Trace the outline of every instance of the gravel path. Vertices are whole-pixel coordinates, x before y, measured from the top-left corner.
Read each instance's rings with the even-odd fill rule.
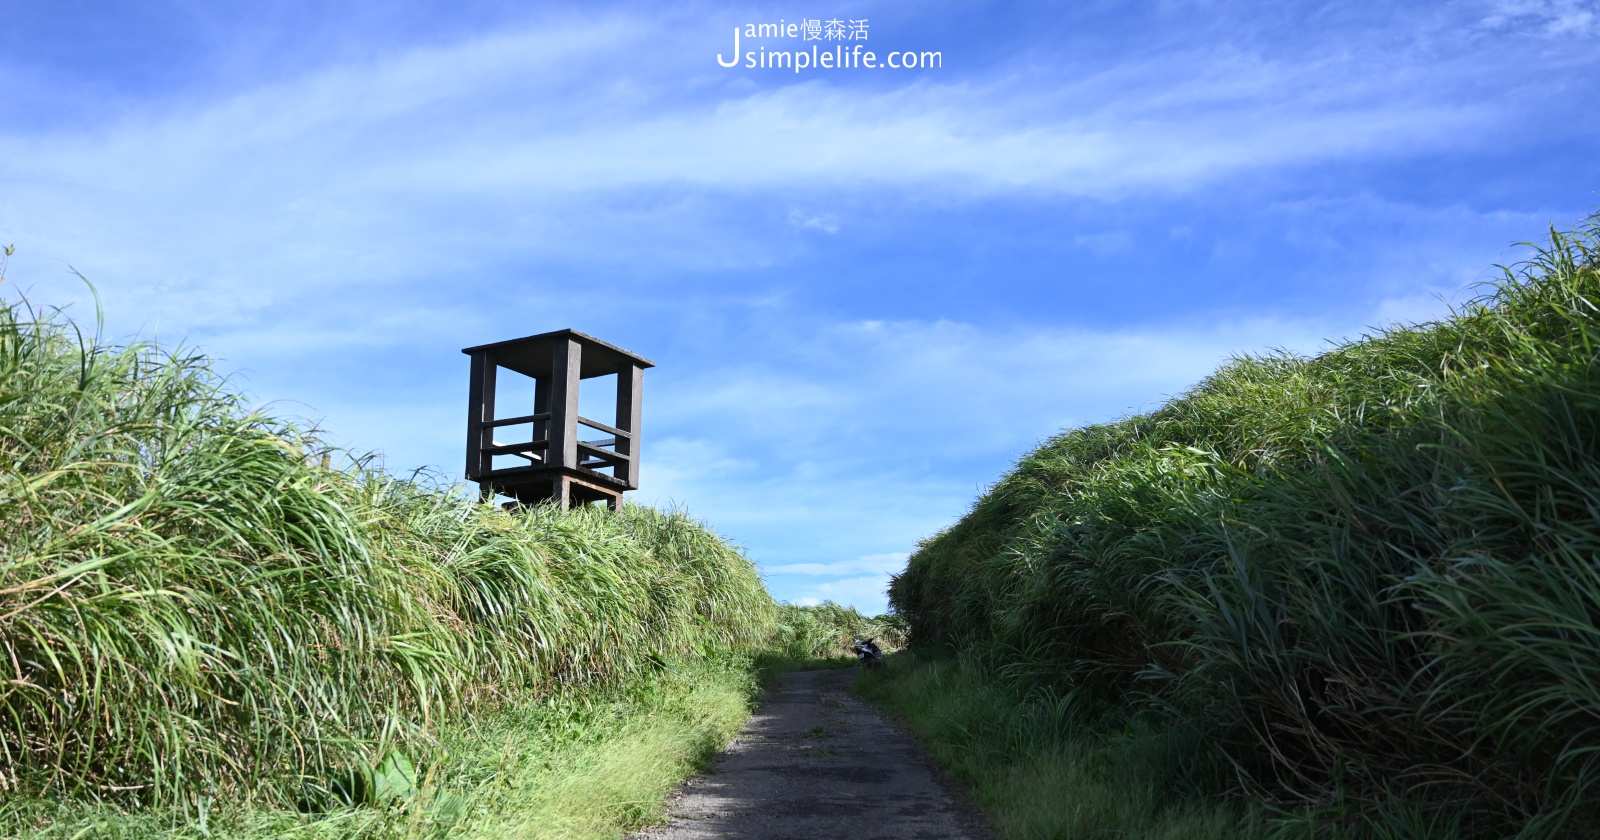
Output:
[[[732,744],[714,759],[712,772],[687,782],[674,797],[669,824],[636,835],[635,840],[981,840],[989,836],[978,813],[947,787],[913,736],[847,691],[855,670],[794,672],[783,676]]]

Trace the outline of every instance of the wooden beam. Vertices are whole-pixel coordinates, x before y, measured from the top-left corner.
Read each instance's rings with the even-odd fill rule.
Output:
[[[597,458],[607,462],[620,466],[631,460],[631,456],[597,447],[588,442],[579,441],[578,450],[584,455]]]
[[[564,476],[558,476],[553,480],[552,489],[552,497],[557,503],[562,510],[569,509],[570,503],[570,481]]]
[[[550,396],[551,376],[535,376],[535,390],[533,424],[531,439],[538,440],[549,440],[549,421],[552,408]]]
[[[489,427],[493,428],[530,423],[535,421],[548,420],[550,416],[548,412],[534,414],[517,417],[494,420],[485,424]]]
[[[483,454],[482,449],[491,439],[492,431],[484,424],[492,421],[494,410],[496,367],[485,352],[471,353],[471,366],[469,386],[469,415],[468,419],[465,475],[468,480],[473,480],[491,469],[489,457]]]
[[[630,437],[629,433],[619,428],[615,427],[587,418],[580,417],[578,419],[580,424],[584,425],[596,430],[610,433],[616,437]]]
[[[550,446],[546,459],[548,465],[575,469],[578,463],[577,426],[582,346],[574,339],[562,338],[553,349],[549,412],[551,416],[548,439]]]
[[[574,472],[585,482],[590,486],[601,488],[605,488],[607,492],[624,492],[628,489],[616,477],[594,471],[593,467],[582,467]],[[573,478],[572,480],[578,481],[581,479]],[[602,464],[598,466],[608,466]]]
[[[629,489],[637,489],[639,480],[640,435],[642,415],[642,378],[644,368],[637,364],[627,364],[617,373],[616,407],[617,431],[626,434],[616,434],[617,455],[624,456],[629,460],[616,468],[617,476]]]
[[[491,441],[491,445],[486,447],[481,451],[487,456],[517,454],[521,453],[545,450],[549,443],[545,441],[533,441],[524,443],[508,444],[502,444]]]

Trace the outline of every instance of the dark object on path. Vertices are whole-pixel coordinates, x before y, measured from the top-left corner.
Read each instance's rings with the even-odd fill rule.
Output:
[[[637,835],[635,840],[979,840],[990,836],[982,816],[959,791],[949,787],[912,735],[847,690],[853,676],[849,669],[787,673],[767,695],[738,738],[713,760],[711,773],[689,781],[673,798],[668,824]]]
[[[485,499],[501,494],[515,500],[507,507],[553,501],[563,507],[603,500],[613,511],[620,506],[623,492],[638,488],[639,435],[643,370],[654,366],[652,361],[571,329],[462,349],[471,358],[466,479],[477,482]],[[533,413],[496,417],[497,375],[501,368],[533,379]],[[579,416],[579,381],[608,376],[616,377],[616,412],[610,423]],[[526,440],[507,444],[495,439],[496,431],[523,426],[532,428]],[[612,436],[604,439],[579,440],[580,425]],[[496,466],[496,458],[527,462]]]
[[[859,663],[864,670],[869,671],[875,670],[883,665],[883,655],[880,648],[875,644],[875,640],[871,638],[864,640],[858,638],[853,641],[852,651],[857,657]]]

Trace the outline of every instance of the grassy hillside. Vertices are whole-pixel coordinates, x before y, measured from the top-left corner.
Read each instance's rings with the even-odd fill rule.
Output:
[[[682,515],[629,506],[620,513],[538,509],[511,516],[443,489],[395,478],[326,449],[301,426],[249,409],[200,355],[139,344],[112,347],[87,337],[59,313],[0,304],[0,694],[0,787],[13,797],[106,802],[121,807],[225,802],[317,810],[347,799],[380,799],[394,772],[432,772],[450,731],[586,685],[600,693],[653,676],[673,662],[753,649],[767,638],[776,611],[752,564],[719,537]]]
[[[658,820],[665,796],[733,736],[748,715],[756,684],[748,656],[685,661],[605,685],[590,684],[548,691],[536,700],[444,723],[407,796],[387,797],[378,802],[316,809],[310,812],[243,803],[225,797],[195,796],[180,807],[127,808],[125,804],[57,798],[0,797],[0,836],[22,840],[146,840],[156,836],[172,840],[440,840],[451,837],[532,840],[611,840]]]
[[[901,617],[891,614],[868,617],[853,608],[827,601],[814,607],[780,603],[774,634],[768,644],[770,654],[797,661],[852,657],[852,641],[858,638],[873,638],[885,653],[905,647],[906,625]]]
[[[1537,256],[1446,322],[1389,330],[1308,358],[1283,355],[1239,359],[1154,413],[1063,433],[1026,457],[955,526],[926,541],[891,587],[892,604],[910,620],[914,649],[952,650],[1017,696],[1069,697],[1080,727],[1099,727],[1105,747],[1154,750],[1164,795],[1226,793],[1273,805],[1288,836],[1314,825],[1326,836],[1592,836],[1600,831],[1600,425],[1600,216],[1571,233],[1555,234]]]

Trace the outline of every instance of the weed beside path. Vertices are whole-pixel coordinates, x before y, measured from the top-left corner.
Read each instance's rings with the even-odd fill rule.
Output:
[[[268,840],[430,840],[450,837],[585,840],[610,839],[658,820],[665,797],[687,774],[706,767],[711,754],[730,740],[748,715],[757,687],[747,660],[731,659],[718,662],[683,663],[607,692],[572,692],[549,696],[446,734],[437,767],[421,769],[414,796],[386,807],[341,807],[314,814],[212,801],[202,803],[203,811],[153,808],[128,813],[112,807],[46,800],[9,799],[0,804],[0,836],[29,840],[146,840],[155,836],[175,840]]]
[[[1014,693],[970,664],[951,659],[918,663],[908,654],[890,655],[885,668],[857,682],[859,692],[889,713],[906,721],[936,758],[972,795],[988,816],[1001,840],[1048,840],[1081,837],[1113,837],[1134,840],[1245,840],[1262,835],[1258,818],[1246,808],[1182,791],[1184,763],[1192,763],[1193,743],[1174,742],[1167,734],[1144,730],[1121,717],[1098,718],[1072,694]]]

